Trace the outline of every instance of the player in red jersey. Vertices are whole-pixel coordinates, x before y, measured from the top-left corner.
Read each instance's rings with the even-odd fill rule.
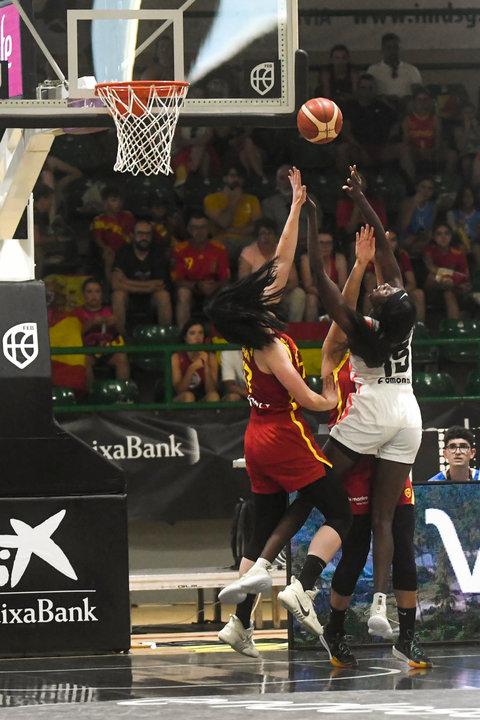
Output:
[[[298,529],[298,511],[303,519],[313,505],[325,516],[325,523],[312,538],[307,559],[300,575],[279,595],[279,599],[307,629],[321,637],[324,632],[313,606],[315,581],[339,548],[350,527],[352,517],[346,493],[325,456],[315,442],[308,424],[303,420],[301,407],[320,412],[334,407],[337,400],[332,378],[326,378],[322,396],[308,388],[300,354],[294,343],[283,331],[283,324],[276,315],[277,306],[287,282],[297,243],[299,214],[307,196],[299,171],[295,168],[289,172],[293,193],[290,213],[278,244],[275,258],[257,271],[231,285],[221,289],[207,307],[207,312],[216,329],[227,341],[242,345],[247,393],[252,412],[245,436],[245,457],[252,488],[254,509],[254,528],[240,565],[240,579],[220,592],[220,600],[237,604],[236,612],[219,634],[219,638],[243,654],[259,657],[252,638],[253,628],[250,621],[255,595],[271,586],[268,568],[287,541]],[[288,493],[298,491],[298,498],[287,508]]]

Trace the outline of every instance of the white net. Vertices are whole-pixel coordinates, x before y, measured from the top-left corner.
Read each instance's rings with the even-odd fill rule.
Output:
[[[96,86],[96,93],[105,103],[114,119],[118,138],[118,149],[114,170],[121,172],[129,172],[135,175],[141,172],[147,175],[162,173],[168,176],[172,171],[170,160],[172,142],[179,113],[188,89],[188,83],[155,82],[157,83],[131,84],[122,83],[114,84],[101,84]]]

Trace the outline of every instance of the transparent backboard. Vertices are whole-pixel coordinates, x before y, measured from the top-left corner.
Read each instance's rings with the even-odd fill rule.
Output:
[[[8,62],[8,88],[2,80],[0,114],[68,114],[79,116],[107,112],[94,97],[94,83],[136,80],[186,80],[191,84],[183,112],[193,115],[220,114],[224,115],[293,113],[295,106],[295,53],[298,48],[297,0],[93,0],[89,3],[78,0],[44,0],[34,4],[33,16],[25,17],[27,3],[23,0],[0,1],[0,65],[3,69]]]

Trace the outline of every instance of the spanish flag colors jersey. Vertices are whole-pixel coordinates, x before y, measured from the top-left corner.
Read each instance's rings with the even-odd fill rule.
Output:
[[[355,515],[368,514],[370,510],[370,484],[374,463],[374,456],[366,455],[361,457],[353,467],[342,478],[342,483],[348,495],[352,512]],[[338,397],[338,405],[330,412],[329,427],[333,427],[340,419],[343,413],[348,411],[352,396],[356,391],[356,387],[351,375],[352,375],[349,352],[347,353],[333,373],[337,385]],[[410,475],[396,505],[414,504],[414,495]]]
[[[253,491],[264,495],[283,491],[292,492],[313,482],[325,475],[325,464],[330,465],[315,441],[309,426],[302,417],[301,409],[293,397],[273,374],[261,372],[256,363],[253,349],[243,347],[244,371],[248,398],[251,408],[250,420],[245,435],[245,460]],[[295,369],[306,382],[305,373],[300,353],[292,339],[283,333],[277,333],[276,337],[284,345],[287,356]]]

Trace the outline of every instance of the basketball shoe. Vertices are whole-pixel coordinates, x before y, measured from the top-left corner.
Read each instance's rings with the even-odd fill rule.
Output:
[[[393,632],[386,615],[387,610],[386,605],[386,595],[382,593],[376,593],[375,592],[370,610],[368,622],[368,631],[370,635],[380,636],[386,639],[392,638]]]
[[[304,627],[312,633],[318,635],[323,642],[323,628],[319,621],[315,611],[313,601],[318,591],[316,590],[304,590],[300,582],[292,575],[290,584],[278,594],[278,599],[282,606],[288,610]]]
[[[346,639],[346,636],[339,633],[335,634],[331,634],[326,626],[324,630],[323,639],[325,642],[323,643],[328,649],[331,664],[338,668],[354,668],[358,667],[358,663],[349,646]]]
[[[433,664],[417,641],[416,635],[409,630],[404,638],[398,638],[392,649],[393,656],[406,662],[413,668],[431,668]]]
[[[232,614],[228,622],[218,634],[218,638],[223,642],[231,646],[238,653],[254,658],[257,658],[261,655],[255,646],[253,639],[254,626],[252,622],[249,629],[245,629],[238,617]]]
[[[267,591],[272,585],[272,580],[266,568],[258,567],[254,566],[243,575],[235,581],[221,590],[218,597],[222,603],[233,604],[238,604],[244,601],[248,594],[256,594]]]

